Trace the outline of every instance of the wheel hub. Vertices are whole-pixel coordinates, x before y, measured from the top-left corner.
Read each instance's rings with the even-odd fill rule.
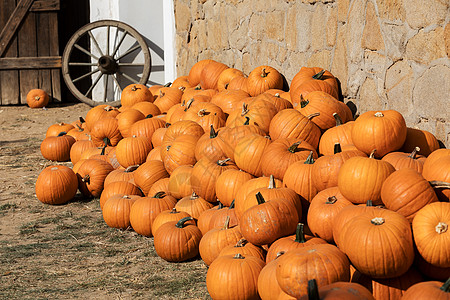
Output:
[[[110,56],[108,56],[104,55],[106,56],[101,56],[98,61],[98,65],[100,70],[103,74],[113,74],[117,72],[118,68],[118,66],[114,58]]]

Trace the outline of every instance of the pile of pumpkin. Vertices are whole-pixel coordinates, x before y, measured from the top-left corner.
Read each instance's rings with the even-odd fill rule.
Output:
[[[187,76],[178,77],[170,86],[145,86],[133,83],[122,91],[120,109],[102,104],[90,110],[85,117],[71,124],[56,124],[49,127],[41,146],[42,156],[53,161],[72,161],[73,168],[55,164],[43,170],[36,183],[36,195],[43,203],[60,204],[70,201],[79,189],[84,196],[98,198],[105,222],[113,228],[131,228],[143,236],[153,237],[156,253],[169,262],[186,261],[199,255],[209,267],[206,280],[208,290],[213,299],[289,299],[337,293],[344,299],[425,299],[449,297],[450,273],[450,188],[450,149],[440,149],[437,139],[429,132],[407,127],[403,117],[397,110],[371,111],[362,114],[354,121],[350,110],[338,97],[337,80],[331,73],[320,68],[303,67],[293,79],[288,92],[282,75],[271,66],[259,66],[246,77],[241,71],[212,60],[202,60],[194,65]],[[308,291],[308,280],[320,287]]]

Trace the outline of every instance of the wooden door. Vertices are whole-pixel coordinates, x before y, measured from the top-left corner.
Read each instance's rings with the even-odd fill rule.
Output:
[[[0,105],[26,104],[26,95],[30,89],[40,88],[46,91],[53,101],[61,101],[61,84],[60,80],[61,66],[61,56],[59,56],[58,31],[58,17],[57,13],[60,7],[59,0],[0,0]]]

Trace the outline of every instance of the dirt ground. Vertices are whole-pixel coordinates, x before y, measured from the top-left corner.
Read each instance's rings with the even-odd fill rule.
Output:
[[[167,263],[156,255],[153,244],[153,239],[141,236],[132,231],[126,231],[109,228],[103,220],[98,199],[83,199],[80,194],[71,202],[65,205],[57,206],[44,205],[35,196],[34,185],[41,170],[52,163],[44,159],[40,152],[40,144],[48,127],[57,122],[71,122],[77,120],[79,116],[85,116],[90,107],[82,103],[59,106],[50,106],[47,110],[39,109],[31,109],[26,106],[12,107],[0,107],[0,299],[194,299],[209,299],[205,282],[207,268],[199,258],[185,263]],[[72,166],[71,162],[62,164]]]

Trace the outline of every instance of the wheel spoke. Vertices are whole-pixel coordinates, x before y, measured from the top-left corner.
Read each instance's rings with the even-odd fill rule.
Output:
[[[100,73],[99,75],[91,86],[88,90],[84,95],[86,98],[87,96],[97,84],[103,75],[103,73]]]
[[[103,53],[99,46],[97,41],[90,30],[89,29],[88,33],[90,37],[93,41],[94,45],[97,49],[100,54],[100,56],[103,56]]]
[[[127,67],[130,66],[139,66],[141,67],[146,65],[143,63],[118,63],[119,68],[121,66]]]
[[[113,78],[117,86],[120,91],[121,93],[122,91],[122,90],[118,81],[116,77],[117,76],[112,75]]]
[[[98,60],[98,57],[97,57],[93,54],[88,51],[79,45],[78,44],[74,44],[74,47],[78,49],[84,53],[90,56],[96,60]]]
[[[107,95],[107,91],[109,78],[108,76],[105,77],[106,81],[105,79],[104,89],[103,102],[106,102]]]
[[[118,58],[117,56],[116,61],[120,60],[120,59],[136,50],[142,47],[139,44],[131,48],[123,54],[121,54]]]
[[[71,81],[74,83],[78,81],[94,74],[100,71],[97,67],[96,69],[95,69],[92,71],[77,78]]]
[[[123,35],[118,43],[115,47],[113,51],[111,56],[114,57],[116,53],[120,47],[125,38],[128,33],[125,29]],[[118,35],[118,31],[117,29],[116,35]]]
[[[108,24],[107,29],[107,33],[106,48],[106,55],[109,55],[109,51],[110,35],[110,27]]]
[[[134,79],[130,76],[122,72],[121,71],[121,75],[132,82],[133,83],[138,83],[139,81],[140,80],[136,80]]]
[[[70,61],[69,66],[97,66],[97,63],[92,63],[76,62],[71,62]]]

